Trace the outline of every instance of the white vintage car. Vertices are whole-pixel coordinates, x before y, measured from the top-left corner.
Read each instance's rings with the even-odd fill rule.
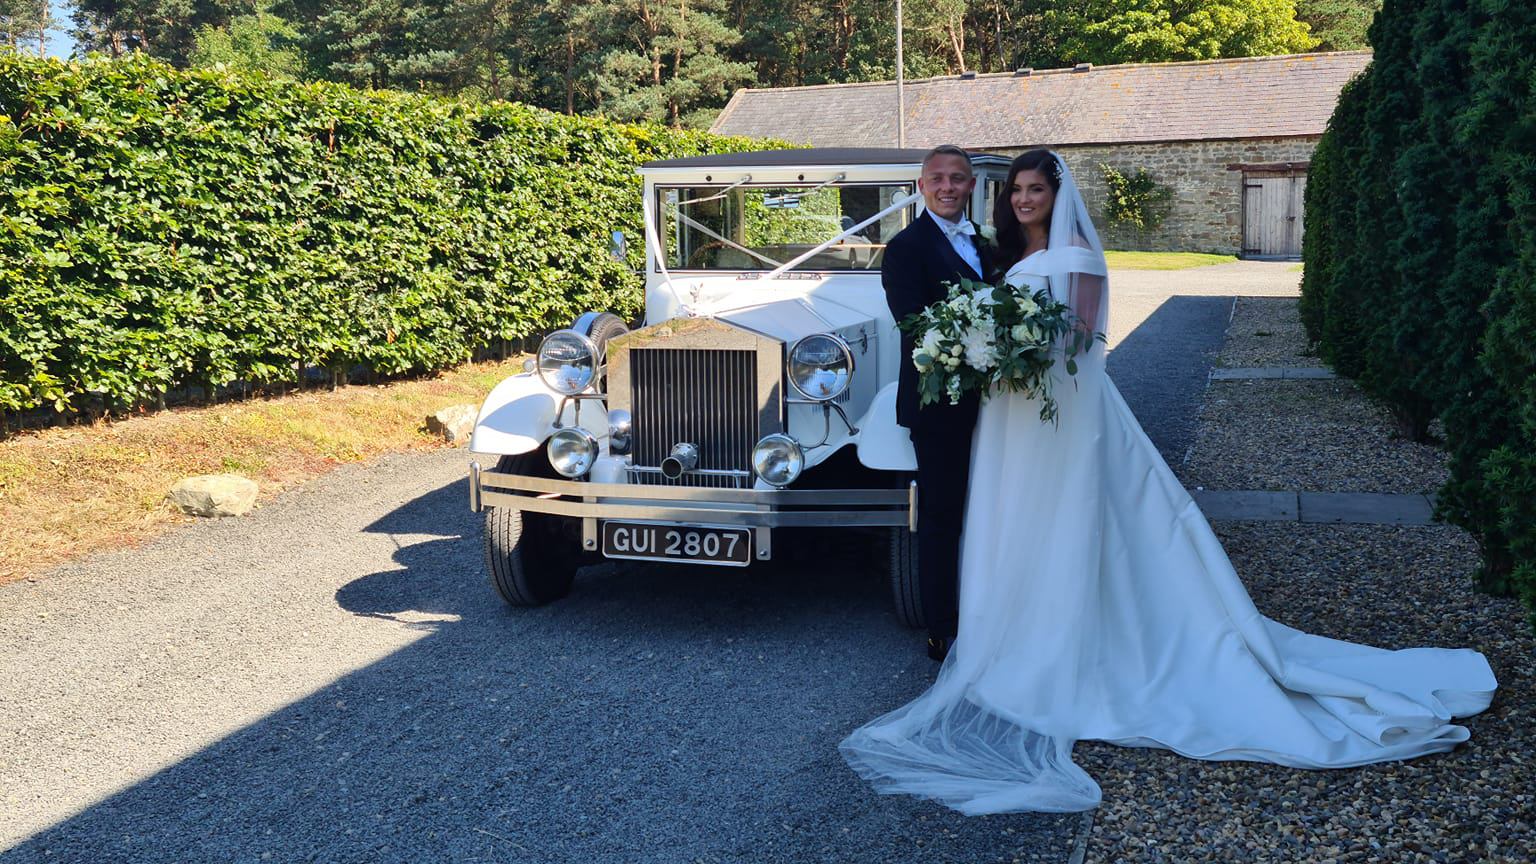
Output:
[[[651,162],[642,166],[646,231],[645,323],[633,331],[615,315],[595,310],[545,338],[526,372],[500,382],[480,409],[470,446],[478,461],[471,464],[471,506],[484,514],[484,542],[491,583],[509,605],[538,605],[567,594],[577,568],[600,557],[739,567],[769,560],[787,532],[816,528],[845,529],[850,542],[865,542],[879,531],[899,615],[912,626],[922,625],[916,560],[914,456],[906,431],[894,419],[900,341],[879,280],[884,243],[916,216],[922,203],[915,186],[924,150],[812,149],[728,154]],[[979,219],[1007,173],[1007,158],[978,155],[971,214]]]

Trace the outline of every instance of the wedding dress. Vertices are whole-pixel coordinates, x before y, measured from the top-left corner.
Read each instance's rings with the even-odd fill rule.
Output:
[[[856,730],[839,746],[847,762],[879,791],[931,798],[966,813],[1090,810],[1101,800],[1099,786],[1070,758],[1074,742],[1085,739],[1168,749],[1196,759],[1257,761],[1317,770],[1404,759],[1451,749],[1470,735],[1450,720],[1486,709],[1497,683],[1484,657],[1473,650],[1424,648],[1389,651],[1300,632],[1263,616],[1255,607],[1203,515],[1160,456],[1105,373],[1103,343],[1097,343],[1070,377],[1054,366],[1058,422],[1041,422],[1038,401],[1003,392],[983,404],[975,435],[962,547],[959,636],[931,688],[912,702]],[[1087,291],[1100,291],[1096,329],[1102,330],[1107,279],[1097,238],[1064,165],[1051,225],[1050,248],[1013,265],[1006,279],[1031,291],[1047,286],[1078,309]]]

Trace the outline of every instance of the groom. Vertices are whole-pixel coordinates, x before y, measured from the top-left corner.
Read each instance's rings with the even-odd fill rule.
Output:
[[[972,432],[979,408],[975,392],[965,395],[957,406],[937,402],[919,408],[917,373],[911,361],[916,336],[902,332],[896,421],[908,429],[916,453],[918,493],[918,575],[923,619],[929,632],[928,654],[936,660],[942,660],[957,632],[959,541],[967,487]],[[987,248],[976,242],[976,226],[965,217],[975,180],[969,155],[956,145],[939,145],[925,155],[918,183],[926,211],[887,243],[881,268],[882,282],[892,314],[897,322],[946,297],[949,283],[957,283],[959,278],[984,279],[991,267]]]

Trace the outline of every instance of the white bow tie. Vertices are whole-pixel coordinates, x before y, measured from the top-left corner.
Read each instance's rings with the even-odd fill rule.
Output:
[[[940,223],[946,236],[951,238],[957,235],[974,236],[976,232],[975,226],[968,220],[963,220],[957,223]]]

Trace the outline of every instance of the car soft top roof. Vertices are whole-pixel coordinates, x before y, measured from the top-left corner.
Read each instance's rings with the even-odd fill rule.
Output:
[[[715,154],[645,162],[640,169],[711,168],[778,167],[859,165],[918,165],[928,150],[916,148],[805,148],[801,149],[782,149]],[[972,157],[993,156],[1000,159],[1008,159],[998,154],[973,153]]]

